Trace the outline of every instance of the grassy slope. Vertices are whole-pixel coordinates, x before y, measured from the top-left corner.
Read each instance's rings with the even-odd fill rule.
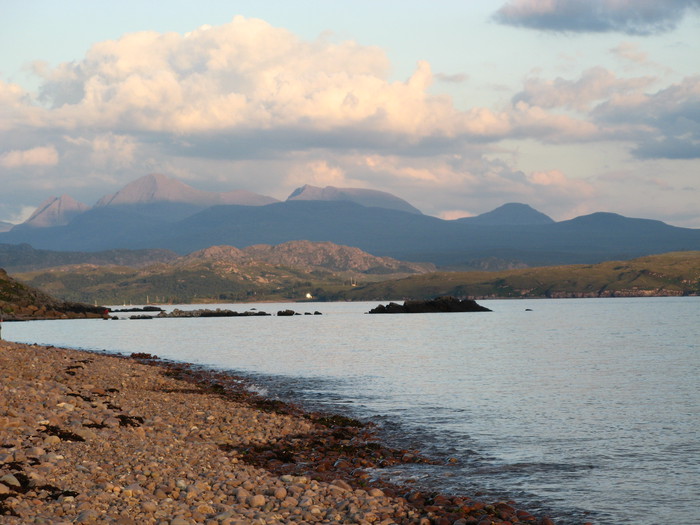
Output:
[[[337,299],[369,300],[395,298],[423,298],[445,295],[480,297],[586,297],[700,294],[700,252],[678,252],[661,255],[649,256],[627,261],[611,261],[593,265],[576,265],[532,268],[497,272],[441,272],[409,277],[404,279],[367,285],[339,295]]]

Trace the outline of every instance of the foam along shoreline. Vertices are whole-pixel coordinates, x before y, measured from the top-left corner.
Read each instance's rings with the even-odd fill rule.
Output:
[[[200,523],[229,525],[236,524],[375,523],[459,525],[493,523],[524,523],[548,525],[553,521],[516,508],[515,502],[485,502],[466,497],[447,496],[395,485],[373,477],[370,469],[402,463],[429,461],[413,451],[391,449],[378,442],[370,426],[341,416],[306,412],[291,404],[263,398],[245,388],[245,381],[223,372],[203,370],[189,365],[163,361],[145,353],[125,356],[0,341],[0,522],[11,524],[38,523],[99,523],[179,525]]]

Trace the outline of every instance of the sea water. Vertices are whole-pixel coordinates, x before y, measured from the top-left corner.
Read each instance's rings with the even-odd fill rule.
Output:
[[[146,352],[165,358],[246,374],[271,396],[290,398],[309,407],[337,411],[378,423],[386,440],[400,447],[417,448],[440,461],[438,466],[402,466],[382,474],[392,479],[457,494],[481,493],[485,499],[511,499],[532,512],[549,514],[565,525],[586,522],[617,524],[697,523],[700,488],[700,297],[479,301],[494,312],[441,314],[365,315],[376,303],[326,303],[209,305],[241,311],[256,309],[272,313],[289,308],[301,313],[322,312],[322,316],[206,318],[104,321],[91,320],[6,323],[3,335],[9,340],[121,353]]]

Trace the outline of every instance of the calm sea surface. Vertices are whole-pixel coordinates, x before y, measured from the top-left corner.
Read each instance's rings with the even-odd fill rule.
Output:
[[[479,491],[487,498],[516,500],[522,507],[552,515],[562,523],[633,524],[700,523],[697,504],[700,499],[700,298],[682,298],[479,301],[494,312],[490,313],[388,315],[363,315],[379,303],[323,303],[219,305],[242,312],[254,308],[272,313],[288,307],[298,312],[322,311],[323,316],[215,318],[105,321],[94,320],[5,323],[2,335],[8,340],[123,353],[140,352],[247,374],[271,396],[290,397],[311,407],[339,411],[380,423],[390,443],[419,449],[440,459],[457,458],[457,465],[400,468],[387,474],[397,480],[411,479],[440,490],[469,494]]]

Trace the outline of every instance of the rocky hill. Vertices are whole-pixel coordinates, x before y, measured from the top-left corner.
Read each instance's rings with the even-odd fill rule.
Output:
[[[102,307],[58,300],[38,290],[25,285],[8,276],[4,269],[0,269],[0,319],[7,321],[51,319],[90,318],[101,318],[106,310]]]
[[[84,261],[66,265],[15,274],[23,281],[66,300],[112,304],[156,302],[234,302],[252,300],[299,300],[318,296],[321,290],[337,290],[355,285],[359,282],[370,282],[435,271],[433,264],[404,262],[386,257],[375,257],[358,249],[327,243],[313,243],[306,241],[296,241],[277,246],[259,245],[241,249],[230,246],[215,246],[172,260],[158,262],[148,266],[139,265],[133,266],[88,262],[90,254],[82,254]],[[119,251],[120,259],[125,260],[124,252]]]
[[[389,257],[378,257],[353,247],[343,246],[328,242],[291,241],[277,245],[255,245],[240,249],[230,246],[216,246],[195,252],[178,260],[175,264],[190,264],[197,261],[212,260],[241,263],[249,263],[255,261],[276,265],[287,266],[310,272],[315,271],[348,272],[367,274],[409,274],[435,271],[435,266],[430,263],[416,263],[400,261]]]

